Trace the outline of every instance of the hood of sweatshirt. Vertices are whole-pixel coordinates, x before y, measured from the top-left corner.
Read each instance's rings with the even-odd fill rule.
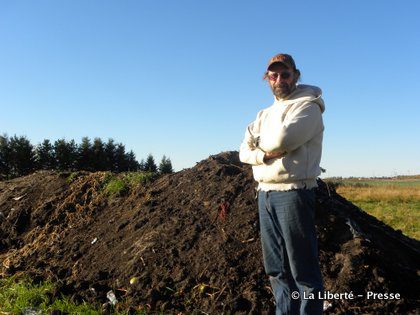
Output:
[[[275,96],[275,102],[281,103],[287,105],[294,103],[308,102],[312,102],[317,103],[323,113],[325,110],[325,106],[324,102],[322,98],[322,91],[319,87],[308,85],[303,84],[299,84],[293,92],[286,98],[282,99],[277,99]]]

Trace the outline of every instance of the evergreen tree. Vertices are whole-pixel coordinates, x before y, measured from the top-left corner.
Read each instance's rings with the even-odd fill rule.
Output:
[[[118,143],[115,150],[116,167],[116,171],[119,172],[123,172],[128,170],[128,163],[125,151],[125,147],[122,143]]]
[[[136,159],[134,152],[131,150],[126,154],[126,158],[128,171],[138,171],[139,169],[139,164]]]
[[[89,138],[87,137],[83,137],[81,143],[78,147],[77,169],[80,170],[94,171],[93,162],[93,151],[91,142]]]
[[[55,141],[54,146],[54,151],[56,162],[57,168],[60,170],[71,170],[75,169],[77,158],[77,146],[74,140],[68,142],[64,139],[60,139]]]
[[[77,145],[74,140],[68,142],[64,139],[58,139],[53,144],[47,139],[37,145],[35,149],[26,137],[20,136],[15,136],[10,138],[5,134],[0,137],[0,178],[25,175],[36,169],[44,169],[73,170],[78,169],[92,171],[100,171],[107,170],[119,172],[128,171],[134,171],[146,169],[146,164],[143,159],[141,164],[138,163],[133,151],[125,153],[125,146],[121,143],[115,144],[114,139],[109,139],[106,144],[99,138],[95,138],[93,142],[87,137],[83,137],[80,145]],[[155,173],[157,168],[150,153],[148,159],[147,170]]]
[[[141,171],[145,171],[145,163],[144,159],[141,159],[141,162],[139,163],[138,170]]]
[[[95,138],[93,142],[92,148],[93,160],[93,167],[95,171],[104,171],[106,168],[106,161],[105,150],[103,141],[99,138]]]
[[[0,137],[0,175],[5,175],[5,176],[10,174],[10,153],[9,140],[8,136],[5,134],[1,136]]]
[[[106,144],[104,149],[105,159],[105,166],[106,170],[115,172],[116,171],[117,171],[116,151],[116,147],[113,139],[111,137]]]
[[[54,148],[49,139],[44,139],[44,141],[36,147],[35,152],[37,167],[38,169],[51,170],[55,168],[56,166],[54,152]]]
[[[14,176],[20,176],[28,174],[35,169],[35,155],[33,147],[29,140],[23,136],[18,137],[16,135],[11,138],[9,142],[10,152],[10,162],[9,160],[11,175]]]
[[[166,156],[164,155],[159,165],[159,173],[162,174],[168,174],[173,173],[173,169],[172,164],[170,158],[166,158]]]
[[[157,172],[157,167],[155,163],[154,156],[153,158],[152,154],[149,154],[146,160],[144,168],[145,168],[145,171],[155,173]]]

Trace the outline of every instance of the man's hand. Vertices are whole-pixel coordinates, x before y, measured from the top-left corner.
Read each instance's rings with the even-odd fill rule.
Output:
[[[270,160],[282,157],[283,155],[284,157],[284,152],[266,152],[264,156],[263,160],[265,163],[269,161]]]

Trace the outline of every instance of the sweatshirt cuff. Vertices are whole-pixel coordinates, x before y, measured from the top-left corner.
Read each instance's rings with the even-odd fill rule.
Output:
[[[257,163],[260,164],[264,164],[264,160],[265,152],[261,150],[258,150],[256,158]]]

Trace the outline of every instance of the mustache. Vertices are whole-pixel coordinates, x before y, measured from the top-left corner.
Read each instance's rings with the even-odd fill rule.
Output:
[[[283,83],[279,83],[278,85],[273,85],[274,88],[279,88],[284,87],[289,88],[292,86],[285,82],[281,82]]]
[[[273,86],[272,89],[274,91],[291,90],[291,86],[287,84],[280,84],[276,86]]]
[[[293,90],[293,84],[289,84],[285,82],[283,82],[276,85],[271,86],[272,91],[275,96],[280,98],[285,97],[290,94]]]

